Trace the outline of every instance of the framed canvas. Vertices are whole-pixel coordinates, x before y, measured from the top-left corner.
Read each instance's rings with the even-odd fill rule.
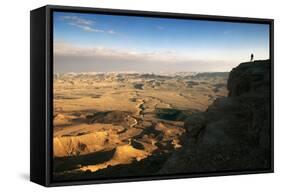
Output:
[[[57,6],[49,5],[31,11],[31,30],[30,34],[31,46],[31,104],[30,177],[31,181],[46,186],[52,186],[131,181],[180,178],[273,172],[273,19],[265,19],[155,12]]]

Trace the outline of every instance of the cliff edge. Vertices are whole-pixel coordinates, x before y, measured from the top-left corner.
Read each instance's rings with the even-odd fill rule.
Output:
[[[271,142],[270,115],[271,111],[270,106],[270,60],[262,60],[252,62],[242,63],[237,67],[232,69],[230,73],[227,85],[229,93],[228,97],[216,99],[206,112],[194,114],[187,118],[185,123],[186,133],[184,140],[184,146],[170,157],[160,171],[160,173],[200,172],[212,171],[264,169],[269,169],[271,165]]]

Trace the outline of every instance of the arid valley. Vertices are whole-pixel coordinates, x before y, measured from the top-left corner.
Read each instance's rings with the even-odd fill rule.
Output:
[[[218,98],[225,97],[228,93],[226,85],[229,73],[183,73],[170,74],[104,73],[70,73],[54,75],[54,117],[53,142],[54,178],[75,179],[78,173],[80,179],[82,174],[92,177],[99,177],[108,169],[120,169],[124,167],[137,166],[141,163],[160,156],[162,160],[182,147],[182,139],[187,131],[184,126],[187,117],[195,113],[203,112]],[[148,164],[149,170],[161,165],[161,160],[158,165]],[[126,174],[123,176],[130,176],[130,173]]]

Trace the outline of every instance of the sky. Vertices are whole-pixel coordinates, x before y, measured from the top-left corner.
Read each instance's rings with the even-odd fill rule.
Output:
[[[143,73],[204,72],[220,72],[229,71],[242,62],[249,61],[252,52],[255,56],[256,60],[269,58],[269,24],[241,23],[197,20],[163,18],[130,16],[118,16],[87,13],[54,12],[53,18],[54,54],[54,73],[79,72],[138,72]]]

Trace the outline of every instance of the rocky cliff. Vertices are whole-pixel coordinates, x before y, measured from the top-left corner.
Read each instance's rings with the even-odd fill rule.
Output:
[[[186,119],[185,127],[187,133],[184,139],[185,143],[183,147],[171,156],[160,171],[160,173],[199,172],[214,171],[237,170],[266,169],[270,168],[271,156],[270,145],[271,141],[270,122],[270,60],[263,60],[252,62],[242,63],[231,71],[227,85],[229,93],[228,97],[218,99],[208,108],[206,112],[193,114]]]

